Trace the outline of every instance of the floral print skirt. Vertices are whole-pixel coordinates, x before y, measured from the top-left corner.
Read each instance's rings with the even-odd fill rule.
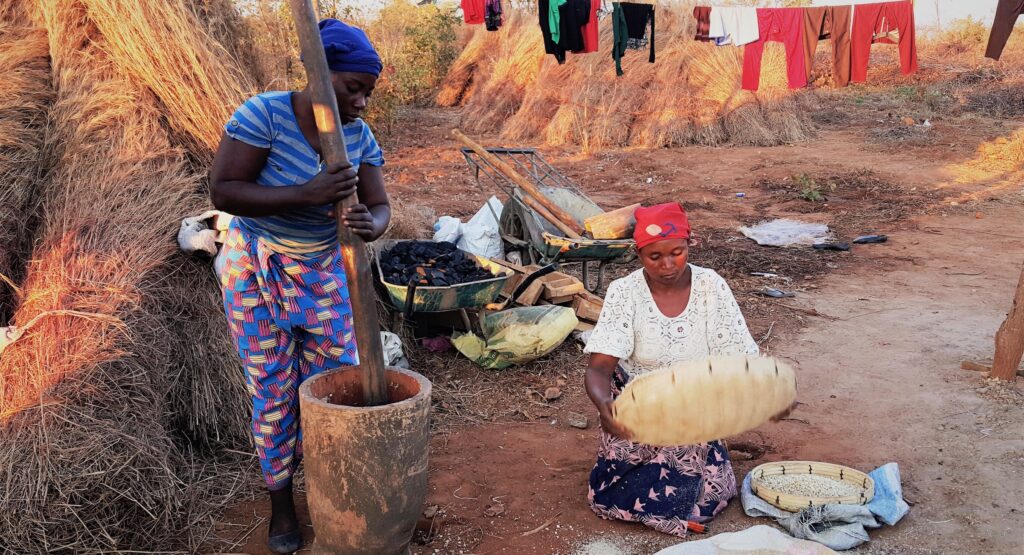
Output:
[[[597,462],[590,475],[588,500],[593,511],[602,518],[642,523],[661,532],[683,537],[687,535],[687,521],[706,523],[725,508],[729,500],[737,494],[736,480],[726,447],[719,441],[693,445],[658,447],[616,438],[603,431]],[[620,366],[613,376],[612,394],[617,396],[628,381],[628,375]]]

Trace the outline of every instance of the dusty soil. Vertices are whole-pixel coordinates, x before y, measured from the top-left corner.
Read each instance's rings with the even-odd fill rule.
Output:
[[[732,284],[754,334],[766,351],[798,362],[801,405],[791,419],[729,440],[739,477],[765,460],[806,459],[843,463],[866,471],[891,460],[900,463],[911,512],[897,527],[876,532],[860,553],[1024,553],[1024,397],[1019,386],[999,386],[958,368],[961,360],[989,360],[994,332],[1007,312],[1024,254],[1024,205],[1019,186],[970,165],[980,144],[1010,134],[1016,126],[972,114],[933,120],[927,141],[894,139],[875,130],[891,125],[889,112],[907,107],[864,93],[831,100],[822,111],[820,136],[812,142],[773,148],[695,148],[608,151],[590,155],[571,148],[544,148],[542,154],[604,208],[680,199],[691,211],[694,227],[705,241],[694,261],[720,271]],[[548,359],[500,372],[482,371],[455,354],[412,353],[414,367],[435,382],[435,416],[427,506],[435,515],[422,521],[413,548],[414,554],[501,553],[652,553],[679,540],[640,527],[597,519],[585,505],[586,483],[597,445],[595,414],[581,387],[585,360],[578,345],[569,342]],[[388,141],[390,192],[407,205],[462,217],[471,216],[496,189],[476,184],[447,132],[458,124],[458,112],[415,108],[406,115],[404,131]],[[740,237],[735,227],[782,215],[831,224],[842,240],[877,231],[891,236],[887,244],[858,246],[851,253],[766,249]],[[221,531],[237,551],[262,554],[268,508],[262,499],[240,504],[222,522]],[[763,523],[745,516],[737,501],[712,525],[717,533]],[[764,284],[795,291],[797,297],[781,303],[753,293]],[[808,179],[820,186],[827,200],[814,203],[801,199],[799,185]],[[558,384],[565,394],[549,404],[534,393]],[[582,413],[592,422],[585,431],[566,424],[570,412]],[[786,279],[770,280],[749,276],[750,271],[776,272]]]

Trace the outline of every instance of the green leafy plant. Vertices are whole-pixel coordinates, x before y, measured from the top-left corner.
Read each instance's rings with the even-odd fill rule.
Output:
[[[826,200],[825,195],[827,193],[835,192],[836,188],[836,184],[832,182],[821,184],[813,178],[805,174],[801,174],[793,177],[793,181],[800,191],[799,197],[810,202],[818,202]]]

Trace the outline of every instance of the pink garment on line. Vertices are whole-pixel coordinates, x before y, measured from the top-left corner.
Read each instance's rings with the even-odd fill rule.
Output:
[[[851,82],[866,82],[871,47],[872,43],[881,43],[894,44],[892,37],[893,30],[898,32],[898,44],[902,73],[906,75],[917,71],[918,65],[913,3],[907,1],[855,5],[852,33],[851,58]]]
[[[461,0],[461,6],[464,16],[464,22],[467,24],[485,24],[485,0]]]
[[[759,89],[762,58],[765,42],[782,42],[785,46],[788,83],[791,90],[805,87],[807,83],[805,53],[803,37],[804,29],[803,8],[757,8],[757,14],[760,37],[757,41],[747,44],[744,49],[742,85],[745,90],[755,91]]]

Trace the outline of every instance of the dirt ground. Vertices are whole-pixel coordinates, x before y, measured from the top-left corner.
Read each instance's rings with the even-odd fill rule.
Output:
[[[729,440],[738,477],[765,461],[803,459],[837,462],[866,471],[892,461],[899,463],[911,513],[895,527],[872,532],[872,542],[854,552],[875,554],[1024,553],[1024,397],[1019,386],[997,385],[959,367],[962,360],[990,360],[993,336],[1009,306],[1024,256],[1024,203],[1019,184],[971,165],[980,144],[1012,134],[1015,125],[971,115],[935,120],[926,140],[880,142],[878,129],[891,125],[892,107],[866,94],[835,99],[823,114],[842,114],[842,125],[824,124],[815,141],[771,148],[742,147],[612,151],[589,155],[572,148],[544,148],[542,154],[604,208],[681,199],[705,245],[694,253],[695,262],[720,271],[729,280],[763,350],[797,362],[801,405],[789,420]],[[585,358],[577,344],[569,342],[548,359],[508,371],[482,371],[454,353],[439,355],[411,354],[414,366],[436,384],[428,507],[434,516],[422,521],[413,546],[413,554],[551,553],[556,554],[650,554],[679,540],[637,526],[600,520],[586,507],[586,483],[597,447],[596,415],[582,387]],[[447,131],[458,124],[457,111],[411,108],[387,149],[390,193],[427,220],[440,215],[470,216],[495,189],[475,184]],[[877,231],[891,236],[887,244],[857,246],[850,254],[761,248],[740,236],[735,227],[782,215],[830,224],[842,240]],[[220,531],[244,553],[262,554],[268,508],[262,498],[241,504],[224,519]],[[713,524],[714,533],[769,523],[745,517],[737,500]],[[827,199],[816,204],[799,198],[801,175],[821,186]],[[785,304],[753,294],[767,284],[797,293]],[[530,391],[561,384],[563,397],[545,404]],[[571,429],[565,421],[570,411],[588,416],[588,430]],[[774,272],[786,279],[770,280],[749,276],[752,271]]]

